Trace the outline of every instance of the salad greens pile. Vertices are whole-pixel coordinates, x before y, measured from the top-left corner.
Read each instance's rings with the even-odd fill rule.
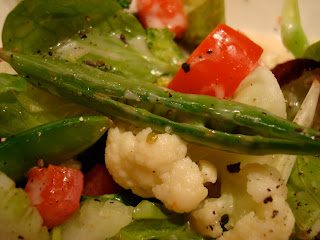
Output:
[[[320,168],[318,158],[309,154],[320,154],[320,130],[304,127],[278,117],[262,109],[216,98],[177,93],[164,88],[186,59],[174,39],[174,35],[166,29],[143,29],[136,17],[124,10],[131,2],[127,0],[68,0],[24,0],[7,17],[2,33],[3,47],[0,51],[0,57],[11,64],[19,75],[0,74],[0,137],[4,142],[0,144],[0,169],[18,184],[23,184],[28,168],[39,165],[38,160],[42,158],[44,166],[60,163],[76,156],[97,142],[114,121],[121,120],[140,127],[150,126],[157,131],[177,134],[187,141],[228,151],[255,155],[281,153],[299,155],[288,182],[289,196],[288,201],[296,217],[297,233],[307,236],[319,223],[320,197],[318,193],[319,182],[315,177]],[[72,235],[79,226],[96,223],[92,213],[100,213],[111,200],[120,204],[113,210],[132,222],[124,227],[119,227],[122,220],[112,220],[120,230],[109,239],[205,239],[192,232],[185,215],[169,212],[155,200],[143,200],[129,192],[116,195],[106,195],[92,198],[83,196],[80,211],[82,218],[76,215],[51,231],[51,239],[61,239],[64,234]],[[224,1],[195,1],[183,0],[188,18],[194,19],[181,43],[191,51],[219,23],[224,21]],[[319,61],[320,57],[319,42],[310,46],[301,27],[297,1],[286,0],[283,10],[282,33],[284,43],[296,57],[304,57]],[[17,213],[10,213],[13,219],[18,218]],[[216,11],[210,12],[213,7]]]

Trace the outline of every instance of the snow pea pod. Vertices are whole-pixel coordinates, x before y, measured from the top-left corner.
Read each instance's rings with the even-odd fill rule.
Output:
[[[270,154],[275,153],[298,154],[320,154],[320,132],[301,126],[275,116],[262,109],[234,102],[219,99],[207,96],[182,94],[152,84],[132,81],[111,73],[105,73],[89,66],[79,65],[55,58],[36,56],[31,56],[10,52],[0,49],[0,57],[9,62],[19,74],[26,77],[30,82],[43,88],[54,94],[89,107],[113,118],[117,118],[132,124],[142,127],[149,126],[158,131],[174,133],[188,141],[228,151],[250,154]],[[160,105],[186,113],[190,113],[234,127],[238,132],[225,132],[225,126],[213,126],[216,128],[208,128],[203,125],[174,121],[162,116],[153,113],[143,108],[139,108],[135,105],[142,102],[155,106]],[[122,103],[124,99],[134,101]]]
[[[67,118],[49,123],[36,127],[12,137],[0,144],[0,171],[4,172],[13,180],[18,183],[22,182],[25,178],[26,174],[29,169],[38,165],[59,164],[63,161],[68,160],[80,153],[95,143],[107,130],[112,123],[112,122],[109,118],[102,116],[86,116],[82,117],[77,117]]]
[[[298,2],[297,0],[285,0],[283,5],[281,23],[281,34],[282,40],[284,44],[293,54],[297,58],[301,58],[308,47],[309,43],[301,24],[300,17]]]

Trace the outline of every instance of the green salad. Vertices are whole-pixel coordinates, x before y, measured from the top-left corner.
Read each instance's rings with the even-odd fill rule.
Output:
[[[176,1],[114,0],[23,0],[7,15],[2,31],[2,47],[0,51],[0,61],[10,64],[10,73],[0,73],[0,239],[50,239],[54,240],[75,239],[109,240],[172,239],[216,239],[221,240],[244,239],[319,239],[320,225],[320,160],[320,113],[318,104],[320,92],[320,43],[310,44],[301,24],[298,0],[284,0],[280,25],[283,45],[295,56],[269,70],[261,60],[262,48],[239,32],[229,27],[225,17],[225,4],[223,0]],[[172,4],[173,8],[163,13],[164,4]],[[187,21],[182,36],[180,26],[182,20]],[[170,24],[163,28],[158,26],[169,19]]]

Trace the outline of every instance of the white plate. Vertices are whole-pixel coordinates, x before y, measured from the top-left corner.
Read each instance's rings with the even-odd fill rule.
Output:
[[[253,40],[264,48],[263,60],[267,66],[272,67],[277,62],[281,62],[293,57],[284,47],[281,42],[280,35],[280,27],[279,23],[283,1],[284,0],[225,0],[226,23],[232,27],[243,32]],[[308,38],[311,43],[320,40],[320,28],[318,23],[320,22],[320,0],[299,0],[301,19],[302,24]],[[20,0],[0,0],[0,28],[1,30],[6,16]],[[2,46],[1,35],[0,31],[0,46]]]

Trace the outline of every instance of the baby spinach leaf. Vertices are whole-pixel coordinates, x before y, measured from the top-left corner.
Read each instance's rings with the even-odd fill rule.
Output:
[[[69,1],[57,0],[46,0],[42,1],[32,0],[26,0],[19,4],[9,15],[5,23],[3,33],[3,43],[5,49],[17,51],[21,53],[36,53],[58,56],[69,61],[84,63],[93,67],[120,75],[130,79],[136,79],[149,82],[155,82],[163,76],[172,76],[176,73],[184,59],[183,55],[173,40],[173,36],[164,31],[160,31],[155,35],[146,35],[145,31],[135,16],[123,10],[121,6],[114,0],[73,0]],[[159,54],[166,48],[166,54]],[[152,45],[151,49],[147,47]]]
[[[294,214],[298,231],[298,235],[305,238],[306,237],[311,238],[310,234],[314,236],[319,230],[313,228],[319,228],[320,214],[320,160],[320,156],[298,156],[295,165],[289,179],[288,184],[288,202]]]
[[[157,203],[146,200],[142,200],[134,209],[133,214],[133,222],[122,229],[120,231],[115,238],[116,239],[126,240],[155,239],[186,239],[203,240],[204,238],[200,236],[193,232],[190,228],[187,220],[184,214],[180,214],[167,210],[161,203]]]
[[[111,200],[118,201],[123,203],[128,206],[137,206],[143,199],[143,198],[136,195],[131,192],[131,190],[124,190],[124,191],[114,194],[107,194],[99,196],[82,196],[81,199],[82,202],[88,199],[94,199],[97,201],[105,202]]]
[[[111,120],[103,116],[85,116],[83,117],[79,117],[67,118],[45,124],[31,129],[8,139],[4,142],[0,144],[0,171],[4,172],[13,180],[20,183],[25,179],[25,175],[29,169],[38,165],[38,160],[42,158],[44,166],[51,164],[55,165],[74,157],[95,143],[107,130],[112,123]]]
[[[44,91],[30,84],[22,77],[2,73],[0,76],[0,137],[8,137],[19,133],[48,122],[57,120],[62,118],[80,115],[92,115],[97,113],[87,108],[55,96]]]
[[[131,1],[132,0],[117,0],[118,3],[124,8],[129,8]]]
[[[114,1],[110,0],[105,1],[99,0],[44,0],[40,1],[36,0],[27,0],[21,2],[8,16],[5,22],[2,35],[2,39],[4,48],[10,50],[15,49],[22,53],[34,53],[40,50],[43,51],[57,44],[62,40],[74,36],[79,30],[88,30],[104,20],[106,16],[121,9],[120,5]]]

